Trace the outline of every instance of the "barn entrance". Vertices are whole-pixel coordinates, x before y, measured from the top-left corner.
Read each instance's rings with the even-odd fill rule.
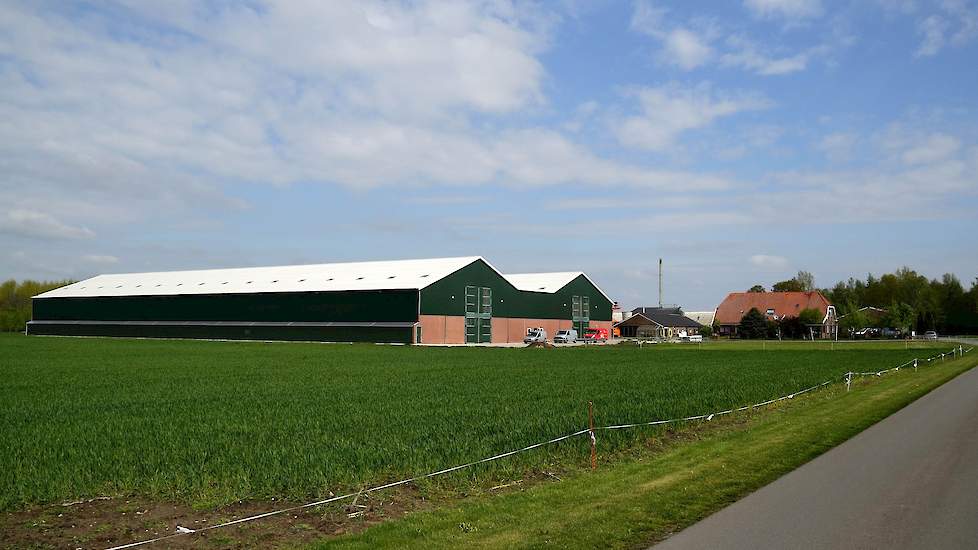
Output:
[[[491,343],[492,313],[492,289],[488,287],[466,286],[465,291],[465,328],[466,332],[465,339],[466,343]]]
[[[573,328],[577,330],[579,338],[583,338],[586,330],[589,326],[589,315],[590,309],[589,296],[575,296],[572,296],[572,316]]]

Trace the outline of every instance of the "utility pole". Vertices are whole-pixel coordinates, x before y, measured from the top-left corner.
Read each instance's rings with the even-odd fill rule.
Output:
[[[659,258],[659,263],[658,261],[659,266],[658,291],[659,298],[658,305],[660,309],[663,307],[662,294],[662,269],[663,263],[662,258]]]

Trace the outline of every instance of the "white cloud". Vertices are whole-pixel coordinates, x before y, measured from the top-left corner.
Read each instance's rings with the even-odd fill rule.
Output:
[[[748,10],[757,16],[764,17],[780,17],[788,19],[802,19],[820,16],[823,12],[823,8],[820,0],[745,0],[744,3]]]
[[[762,52],[757,45],[743,37],[734,35],[728,38],[727,42],[730,50],[721,56],[720,61],[721,65],[742,68],[763,76],[782,75],[805,70],[811,58],[817,55],[825,53],[828,48],[822,47],[812,48],[803,52],[785,56],[773,56]]]
[[[938,53],[943,47],[945,43],[945,38],[944,36],[948,26],[945,20],[941,17],[936,15],[932,15],[921,21],[918,26],[918,33],[922,35],[922,41],[915,54],[918,57],[923,57],[932,56]]]
[[[903,162],[909,165],[932,163],[944,160],[952,156],[959,151],[961,145],[959,140],[951,136],[943,134],[933,134],[928,136],[921,142],[908,149],[902,153],[901,158]]]
[[[858,144],[859,138],[856,134],[845,132],[838,132],[825,135],[815,147],[821,151],[832,161],[841,161],[849,159],[853,152],[854,147]]]
[[[238,3],[210,13],[194,3],[128,3],[125,9],[88,10],[83,18],[35,4],[5,6],[0,21],[0,54],[11,69],[0,74],[0,203],[10,211],[38,213],[31,224],[3,222],[4,233],[78,239],[124,224],[185,223],[190,215],[209,220],[210,211],[248,209],[249,204],[236,196],[239,183],[286,186],[297,182],[351,187],[450,185],[552,185],[573,182],[655,188],[719,189],[731,184],[716,176],[650,168],[606,158],[558,132],[533,126],[520,128],[515,116],[547,107],[542,90],[546,76],[539,57],[549,43],[550,16],[523,5],[518,10],[506,2],[447,3],[435,2],[399,3],[267,2],[258,7]],[[584,104],[577,125],[585,123],[597,107]]]
[[[9,234],[41,239],[83,239],[95,237],[95,233],[86,227],[74,226],[64,223],[50,215],[46,213],[30,210],[17,209],[8,211],[0,217],[0,234]]]
[[[784,257],[780,256],[772,255],[757,254],[750,257],[750,263],[756,267],[768,270],[774,270],[776,271],[785,269],[789,264],[788,260]]]
[[[784,48],[762,47],[742,34],[734,32],[710,18],[695,17],[685,21],[673,21],[668,18],[668,10],[656,7],[647,1],[636,3],[631,20],[631,29],[654,38],[661,46],[655,57],[660,63],[675,66],[688,71],[714,63],[724,67],[740,68],[762,76],[782,75],[805,70],[814,58],[827,56],[834,47],[846,44],[851,40],[833,36],[834,46],[830,46],[828,42],[794,53],[786,52]],[[806,13],[803,9],[796,13]]]
[[[686,70],[694,69],[707,63],[715,53],[704,36],[686,29],[678,28],[670,31],[663,37],[664,49],[659,57],[665,61],[676,65]]]
[[[661,87],[639,88],[631,92],[639,101],[640,113],[617,121],[615,132],[620,142],[624,145],[640,149],[659,151],[670,148],[683,132],[706,127],[718,119],[731,116],[741,112],[764,109],[770,106],[770,102],[758,96],[749,94],[726,95],[713,92],[709,85],[703,84],[689,88],[684,88],[675,83]]]
[[[929,15],[920,19],[917,24],[917,32],[921,37],[921,42],[915,53],[915,57],[927,57],[935,55],[948,45],[961,46],[968,44],[978,36],[978,6],[967,0],[940,0],[937,4],[937,9]]]
[[[667,10],[655,7],[649,1],[636,2],[631,21],[631,28],[656,39],[662,46],[656,57],[660,63],[677,66],[685,70],[691,70],[706,64],[715,56],[711,43],[717,36],[717,31],[711,23],[700,20],[695,26],[669,25],[666,20]]]

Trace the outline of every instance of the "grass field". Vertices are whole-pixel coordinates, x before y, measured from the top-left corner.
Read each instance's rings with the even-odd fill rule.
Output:
[[[300,499],[420,473],[484,457],[586,427],[586,401],[594,400],[597,424],[671,418],[757,402],[839,376],[847,370],[879,370],[928,353],[899,344],[744,344],[631,348],[492,349],[47,338],[4,335],[0,337],[0,509],[15,509],[29,504],[105,494],[132,494],[210,506],[242,498],[286,497]],[[505,478],[560,462],[578,464],[587,461],[587,446],[577,439],[461,473],[470,478]],[[626,449],[648,435],[647,429],[603,433],[602,452]]]
[[[858,378],[850,393],[840,384],[781,403],[761,413],[732,417],[713,425],[701,425],[688,437],[668,439],[626,458],[601,465],[596,472],[583,468],[564,476],[560,482],[547,481],[501,495],[482,495],[406,516],[342,537],[330,537],[308,547],[319,550],[336,549],[352,550],[378,548],[418,549],[485,548],[644,548],[688,526],[770,482],[841,443],[975,365],[978,358],[970,356],[929,365],[916,372],[907,368],[881,377]],[[806,495],[794,495],[800,507]],[[258,528],[242,528],[239,537]]]

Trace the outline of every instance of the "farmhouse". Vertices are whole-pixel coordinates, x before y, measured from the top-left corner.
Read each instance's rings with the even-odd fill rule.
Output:
[[[630,316],[614,325],[620,332],[622,337],[655,338],[671,338],[682,334],[689,335],[697,334],[702,325],[684,315],[679,307],[641,307],[633,310]]]
[[[552,334],[559,329],[598,327],[610,329],[612,300],[583,272],[544,273],[503,275],[481,257],[450,258],[188,271],[102,275],[35,296],[32,303],[33,319],[27,326],[27,334],[228,339],[412,343],[492,343],[521,342],[529,327],[545,327]]]
[[[817,337],[829,338],[835,335],[837,328],[837,322],[835,308],[824,295],[817,291],[808,292],[738,292],[730,293],[717,308],[714,322],[719,335],[735,336],[741,320],[746,313],[755,308],[769,319],[776,320],[798,316],[804,309],[814,309],[820,312],[822,321],[819,326],[812,328]]]

